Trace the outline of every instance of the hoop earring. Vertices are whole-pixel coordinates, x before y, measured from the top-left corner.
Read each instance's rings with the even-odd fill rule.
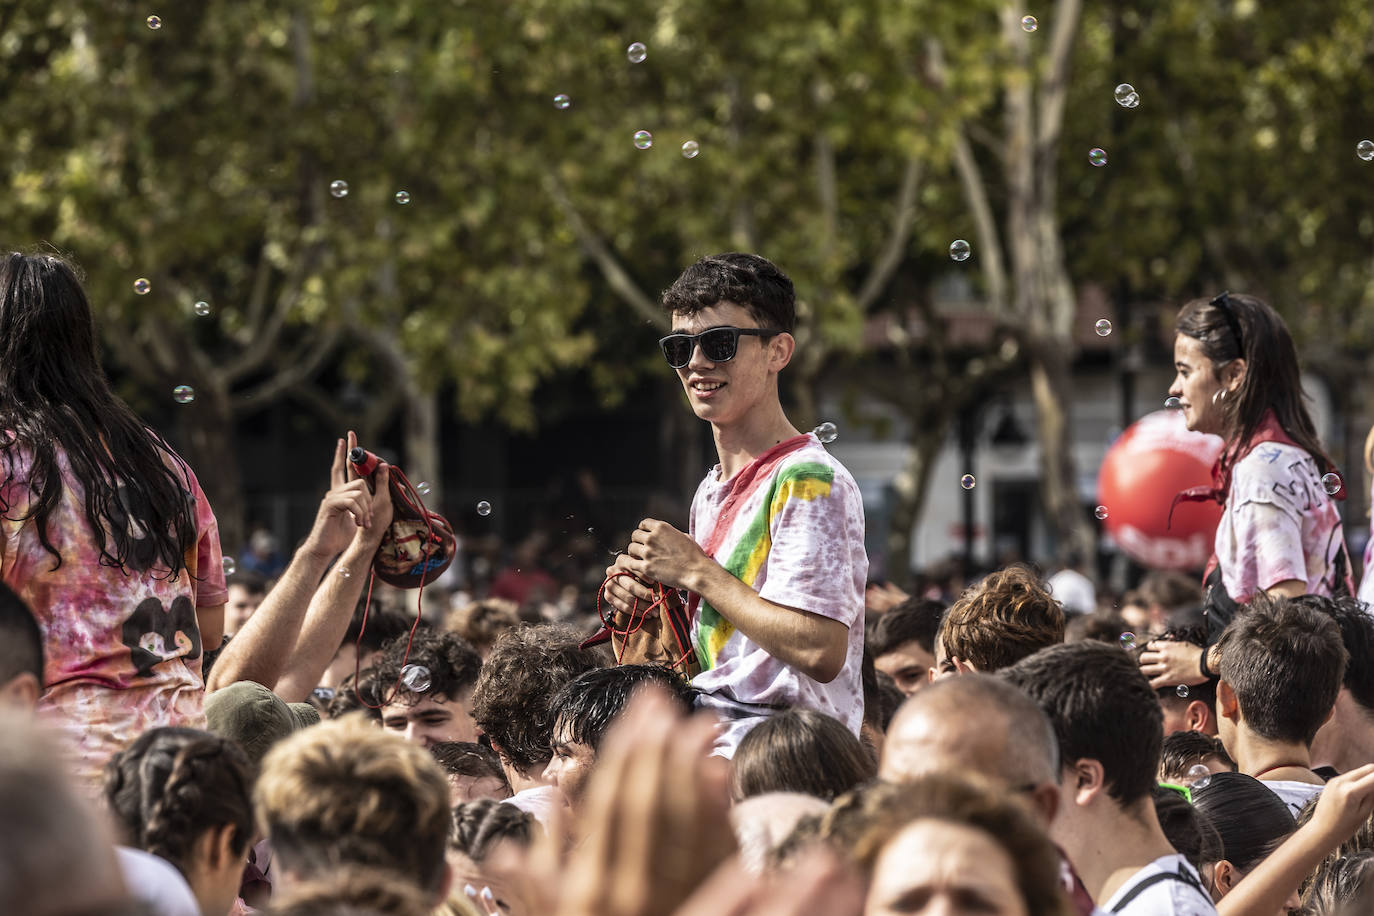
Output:
[[[1212,402],[1214,406],[1218,405],[1225,400],[1228,390],[1223,388],[1214,393],[1212,397]]]

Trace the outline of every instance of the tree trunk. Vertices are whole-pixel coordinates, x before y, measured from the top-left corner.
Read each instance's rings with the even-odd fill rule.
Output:
[[[243,487],[235,440],[235,427],[228,392],[203,384],[197,390],[195,404],[187,405],[180,419],[187,451],[182,456],[192,468],[215,513],[225,555],[234,555],[242,545],[245,531]]]
[[[412,378],[405,381],[405,391],[403,425],[404,469],[412,483],[418,487],[422,482],[429,483],[430,492],[425,495],[427,504],[442,505],[442,474],[440,458],[438,393],[419,390]]]
[[[1082,514],[1077,498],[1069,406],[1073,397],[1068,360],[1064,355],[1066,349],[1049,341],[1034,341],[1028,349],[1029,369],[1040,449],[1041,492],[1047,520],[1059,541],[1056,546],[1060,557],[1074,550],[1084,557],[1093,556],[1094,536]]]
[[[895,496],[885,545],[887,557],[887,578],[901,588],[910,590],[912,583],[911,541],[924,504],[933,467],[946,436],[948,421],[947,417],[934,428],[914,423],[908,442],[911,452],[907,465],[894,481]]]

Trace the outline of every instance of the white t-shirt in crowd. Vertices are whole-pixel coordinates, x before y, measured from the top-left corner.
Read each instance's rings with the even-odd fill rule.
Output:
[[[564,797],[556,787],[540,785],[521,790],[503,802],[512,805],[530,814],[543,826],[547,827],[549,819],[555,809],[565,805]]]
[[[1322,792],[1324,785],[1309,784],[1302,782],[1281,780],[1271,781],[1261,780],[1263,784],[1276,794],[1288,807],[1292,814],[1296,817],[1311,799]]]
[[[201,916],[200,907],[189,885],[179,870],[169,862],[145,851],[117,845],[116,852],[125,883],[133,897],[157,916]]]
[[[1182,855],[1174,854],[1156,859],[1140,870],[1100,908],[1109,914],[1119,913],[1134,916],[1214,916],[1217,911],[1196,870]]]

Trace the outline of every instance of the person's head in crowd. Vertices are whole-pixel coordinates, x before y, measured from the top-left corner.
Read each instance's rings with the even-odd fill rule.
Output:
[[[457,633],[470,643],[484,659],[488,656],[498,636],[503,632],[516,626],[520,621],[517,603],[499,598],[488,598],[483,600],[471,602],[451,612],[446,621],[446,629]]]
[[[932,679],[972,670],[987,673],[1002,669],[1042,648],[1064,642],[1065,617],[1061,606],[1051,595],[1035,572],[1027,566],[1015,564],[991,573],[980,582],[966,590],[950,607],[942,619],[936,645],[936,667],[932,672]]]
[[[236,572],[226,577],[228,592],[225,609],[224,633],[231,636],[239,631],[260,605],[268,592],[268,579],[257,570],[245,569]]]
[[[452,824],[448,842],[451,850],[460,853],[479,866],[504,842],[520,848],[528,848],[534,840],[536,822],[532,815],[514,806],[489,798],[481,798],[454,806]]]
[[[0,708],[0,826],[0,912],[33,916],[134,916],[139,913],[126,891],[107,826],[70,785],[57,753],[27,713]]]
[[[1181,791],[1171,786],[1157,785],[1152,792],[1155,813],[1161,828],[1170,845],[1200,871],[1206,863],[1214,861],[1220,856],[1221,841],[1208,819],[1196,811]]]
[[[1126,631],[1142,633],[1149,633],[1151,626],[1151,616],[1149,603],[1139,589],[1133,589],[1125,592],[1121,598],[1116,613],[1126,624],[1117,632]]]
[[[1303,905],[1302,913],[1308,916],[1362,916],[1374,911],[1374,850],[1364,850],[1323,861],[1314,874],[1312,882],[1302,901]]]
[[[937,682],[905,703],[891,724],[878,775],[889,782],[906,782],[934,772],[971,773],[1014,793],[1027,804],[1046,829],[1056,816],[1060,801],[1058,744],[1054,729],[1044,711],[1029,695],[1001,678],[992,675],[972,674]]]
[[[380,700],[376,668],[369,667],[361,670],[356,681],[354,675],[350,673],[333,691],[327,702],[325,718],[336,719],[352,713],[357,713],[379,724],[381,720]]]
[[[297,731],[319,722],[321,718],[314,708],[304,703],[287,703],[266,687],[251,681],[240,681],[209,694],[204,701],[208,730],[233,742],[245,753],[255,773],[264,758],[273,745]]]
[[[560,624],[526,625],[502,633],[483,666],[473,697],[472,708],[474,719],[501,758],[511,786],[517,792],[543,784],[542,776],[551,760],[554,722],[558,712],[551,701],[562,687],[585,672],[602,666],[598,657],[579,648],[581,637],[575,629]]]
[[[466,802],[486,798],[501,800],[509,797],[512,793],[498,756],[486,746],[472,742],[442,742],[430,746],[429,751],[444,770],[450,785],[452,803],[456,805]]]
[[[384,648],[398,638],[408,636],[415,622],[413,615],[389,608],[374,598],[370,605],[365,594],[360,598],[348,628],[330,664],[320,679],[321,686],[337,687],[348,677],[367,670],[376,664]],[[429,628],[429,624],[421,620],[418,629],[422,631]]]
[[[815,818],[817,823],[829,807],[827,802],[813,795],[794,792],[771,792],[753,796],[731,807],[730,819],[739,848],[739,855],[744,869],[753,874],[762,874],[803,818]]]
[[[1027,811],[991,787],[950,774],[929,774],[904,785],[878,785],[865,793],[853,845],[853,855],[870,880],[865,916],[914,913],[922,903],[939,912],[972,912],[1013,916],[1064,916],[1071,911],[1060,882],[1060,857],[1052,842]]]
[[[864,709],[859,738],[870,750],[875,760],[880,758],[886,738],[886,733],[897,711],[907,697],[897,686],[893,678],[875,668],[872,657],[866,645],[861,660],[861,682],[863,693]]]
[[[1050,832],[1077,870],[1093,899],[1099,899],[1117,872],[1130,868],[1139,869],[1172,852],[1158,822],[1152,799],[1162,740],[1162,714],[1154,691],[1133,658],[1120,648],[1091,640],[1047,648],[1002,671],[1009,682],[1022,689],[1040,704],[1053,726],[1061,755],[1059,808]],[[1113,842],[1104,848],[1103,837],[1113,837]]]
[[[161,727],[144,732],[106,766],[104,794],[124,844],[166,859],[182,873],[204,913],[226,913],[236,900],[254,829],[249,760],[232,740],[191,728]]]
[[[434,916],[443,911],[433,909],[432,899],[411,885],[398,881],[389,872],[353,866],[296,883],[283,893],[274,894],[271,906],[265,911],[268,916]],[[478,910],[468,909],[465,914],[476,916]]]
[[[1131,624],[1124,618],[1115,614],[1094,613],[1074,616],[1067,620],[1065,630],[1065,642],[1075,642],[1085,640],[1093,640],[1113,644],[1117,644],[1123,632],[1133,632]]]
[[[1190,731],[1213,735],[1218,733],[1216,710],[1216,683],[1209,680],[1200,684],[1163,687],[1156,690],[1163,715],[1163,732],[1165,736],[1182,731]],[[1156,639],[1182,641],[1201,647],[1206,645],[1205,629],[1200,627],[1184,629],[1170,628]]]
[[[37,622],[23,600],[4,583],[0,581],[0,708],[10,708],[31,711],[35,709],[43,690],[44,655],[42,634]]]
[[[1162,743],[1158,776],[1159,781],[1174,784],[1190,785],[1202,776],[1199,767],[1206,771],[1207,776],[1217,773],[1236,772],[1236,765],[1218,738],[1196,731],[1179,731],[1165,736]]]
[[[1200,588],[1194,580],[1178,572],[1156,570],[1147,573],[1141,581],[1137,592],[1147,611],[1146,620],[1138,635],[1162,633],[1180,623],[1174,618],[1181,612],[1194,608],[1201,600]]]
[[[829,801],[850,790],[875,778],[877,774],[876,762],[868,748],[837,719],[814,710],[795,707],[769,717],[749,731],[742,740],[733,759],[732,779],[735,798],[741,800],[771,792],[799,792]]]
[[[935,642],[946,606],[941,602],[914,596],[890,609],[878,618],[864,647],[871,652],[875,667],[891,677],[903,694],[909,696],[929,683],[929,670],[935,666]]]
[[[1338,693],[1332,717],[1316,734],[1312,748],[1312,761],[1315,767],[1327,766],[1338,772],[1346,772],[1374,759],[1374,619],[1358,599],[1351,597],[1334,598],[1305,595],[1293,601],[1329,615],[1339,628],[1347,656],[1341,688]]]
[[[1217,902],[1228,893],[1285,839],[1296,830],[1296,823],[1286,804],[1266,786],[1252,777],[1240,773],[1224,772],[1196,782],[1192,788],[1193,808],[1207,818],[1220,838],[1220,851],[1200,870],[1212,893]],[[1299,904],[1296,895],[1288,902],[1294,910]]]
[[[255,808],[274,850],[274,894],[279,883],[287,886],[357,866],[387,870],[399,882],[411,884],[436,904],[447,892],[450,877],[444,854],[452,816],[449,785],[441,768],[423,748],[369,724],[362,717],[348,716],[297,733],[274,747],[267,757],[254,791]]]
[[[638,689],[647,684],[662,686],[665,695],[677,702],[684,714],[691,714],[694,692],[686,680],[669,668],[653,665],[623,665],[586,671],[564,685],[554,697],[551,704],[555,717],[550,748],[552,756],[543,774],[543,780],[560,791],[575,810],[581,805],[604,735]]]
[[[401,635],[389,643],[375,665],[383,727],[425,747],[442,742],[478,740],[478,729],[472,715],[472,695],[482,668],[482,661],[476,650],[455,633],[440,632],[427,628],[416,631],[413,637]],[[412,666],[425,669],[429,674],[426,680],[407,684],[404,672]]]
[[[1295,762],[1306,756],[1319,729],[1331,715],[1344,677],[1346,654],[1339,628],[1330,616],[1288,599],[1259,594],[1243,607],[1226,627],[1219,642],[1221,657],[1217,695],[1220,737],[1243,773],[1260,765],[1272,770],[1274,752],[1291,753]]]

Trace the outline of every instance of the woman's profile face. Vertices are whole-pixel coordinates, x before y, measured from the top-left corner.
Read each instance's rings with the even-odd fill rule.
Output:
[[[1179,399],[1188,430],[1221,435],[1221,410],[1214,400],[1224,386],[1217,380],[1213,361],[1204,355],[1201,340],[1182,334],[1176,334],[1174,356],[1176,375],[1168,394]]]
[[[1011,857],[998,843],[981,830],[935,820],[921,820],[906,827],[891,840],[879,855],[865,907],[865,916],[910,916],[924,914],[947,916],[1027,916],[1028,908],[1019,887]]]

